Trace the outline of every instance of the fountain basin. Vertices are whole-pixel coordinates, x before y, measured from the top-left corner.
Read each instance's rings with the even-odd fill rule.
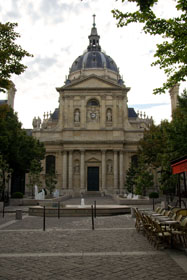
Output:
[[[91,205],[85,205],[80,207],[80,205],[66,205],[66,206],[59,209],[55,207],[46,207],[45,209],[45,213],[46,217],[57,217],[58,215],[58,210],[59,212],[61,217],[82,217],[91,216]],[[131,207],[123,205],[97,205],[96,210],[97,216],[109,216],[113,215],[130,214],[131,212]],[[31,206],[33,207],[29,207],[29,215],[32,216],[43,216],[43,207],[41,206]]]

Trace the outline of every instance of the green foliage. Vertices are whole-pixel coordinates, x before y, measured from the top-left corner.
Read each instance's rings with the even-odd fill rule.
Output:
[[[20,75],[23,71],[24,72],[27,67],[23,64],[22,65],[21,61],[25,56],[33,56],[21,48],[21,46],[15,43],[16,39],[20,37],[20,35],[14,31],[14,29],[17,25],[17,23],[12,23],[8,22],[4,24],[0,23],[0,91],[5,92],[11,85],[11,81],[10,79],[12,74]]]
[[[41,161],[37,159],[34,159],[31,161],[29,174],[28,176],[29,180],[29,184],[27,185],[32,191],[32,195],[34,192],[34,186],[36,185],[40,188],[42,184],[40,180],[40,172],[42,171],[41,162]]]
[[[5,160],[4,160],[2,155],[0,153],[0,193],[4,191],[6,186],[6,182],[7,184],[11,175],[12,170],[9,167],[9,166]]]
[[[14,199],[23,198],[23,193],[19,192],[16,192],[12,194],[11,198],[16,198]]]
[[[122,2],[134,2],[137,4],[138,10],[132,13],[119,11],[118,9],[114,9],[112,12],[114,16],[118,22],[118,27],[126,26],[131,23],[142,23],[143,27],[143,31],[151,35],[160,35],[164,40],[161,44],[157,44],[157,49],[154,55],[157,58],[155,62],[152,63],[152,66],[158,65],[160,69],[164,69],[164,71],[167,76],[167,80],[162,87],[154,89],[154,94],[161,93],[165,93],[167,89],[171,88],[178,83],[186,80],[187,70],[187,38],[186,34],[187,26],[187,0],[176,0],[176,10],[180,10],[180,16],[173,18],[166,19],[162,18],[158,18],[155,14],[153,10],[154,5],[159,1],[157,0],[122,0]]]
[[[176,175],[172,175],[171,164],[171,160],[182,157],[187,154],[187,105],[187,94],[185,90],[184,92],[178,99],[178,106],[174,114],[171,122],[166,121],[162,121],[160,125],[157,126],[153,125],[149,131],[145,131],[144,137],[139,143],[139,147],[138,154],[140,159],[142,158],[145,164],[146,164],[152,168],[156,168],[159,172],[160,176],[160,186],[161,190],[165,193],[174,193],[177,180]]]
[[[4,160],[8,163],[9,167],[15,171],[25,172],[29,172],[31,165],[32,160],[36,159],[38,161],[43,159],[45,154],[45,150],[44,145],[34,138],[26,134],[26,131],[21,128],[21,124],[18,120],[17,115],[13,111],[11,107],[7,105],[1,105],[0,108],[0,153],[3,157]]]
[[[127,172],[126,177],[126,182],[125,186],[127,187],[127,191],[131,193],[135,192],[134,191],[135,179],[136,172],[136,169],[132,161],[131,164]]]
[[[45,175],[45,179],[46,187],[49,191],[51,195],[55,189],[57,182],[57,177],[55,173],[53,168]]]
[[[146,164],[144,159],[143,156],[138,158],[138,166],[136,171],[135,186],[135,194],[140,195],[146,196],[147,190],[153,186],[153,175],[147,164]]]

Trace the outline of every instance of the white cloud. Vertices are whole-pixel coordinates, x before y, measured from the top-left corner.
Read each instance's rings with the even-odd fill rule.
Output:
[[[21,46],[34,55],[34,58],[27,58],[22,61],[28,65],[28,69],[22,75],[13,77],[17,90],[15,101],[15,109],[18,113],[19,117],[25,128],[31,128],[33,116],[39,116],[42,118],[44,111],[53,111],[58,105],[58,94],[55,88],[63,85],[65,78],[73,62],[88,47],[88,36],[90,33],[92,25],[92,15],[96,13],[96,24],[100,38],[101,47],[112,57],[117,64],[124,79],[126,86],[131,87],[129,94],[129,104],[135,104],[166,103],[166,105],[159,106],[146,109],[146,113],[151,116],[159,122],[163,118],[170,118],[170,104],[169,95],[156,96],[152,95],[153,88],[160,86],[166,77],[161,70],[155,67],[150,67],[155,49],[156,44],[160,39],[145,34],[141,32],[141,26],[138,24],[133,24],[127,27],[119,28],[116,27],[116,21],[111,14],[111,10],[115,7],[123,10],[127,7],[134,11],[136,5],[133,3],[121,3],[121,1],[107,0],[108,1],[94,0],[82,0],[7,0],[5,1],[0,1],[0,21],[4,22],[8,21],[15,22],[19,24],[16,30],[21,36],[18,41]],[[156,12],[161,16],[165,16],[176,13],[174,0],[166,0],[160,1],[156,8]]]

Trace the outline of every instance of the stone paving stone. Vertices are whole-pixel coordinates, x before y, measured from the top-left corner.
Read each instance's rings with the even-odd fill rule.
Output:
[[[76,258],[65,258],[61,257],[47,258],[49,257],[41,258],[28,258],[20,260],[13,258],[8,259],[8,263],[11,264],[11,270],[17,272],[17,278],[14,278],[13,273],[7,272],[7,270],[3,270],[2,267],[6,267],[7,263],[7,258],[3,259],[1,263],[1,275],[4,279],[41,279],[45,280],[52,279],[60,279],[59,276],[63,279],[79,279],[83,280],[92,279],[131,279],[135,280],[144,279],[171,280],[169,279],[181,280],[185,280],[187,275],[187,274],[182,271],[180,267],[176,266],[175,262],[165,255],[161,260],[159,256],[146,257],[142,258],[136,257],[98,257]],[[22,262],[22,270],[15,270]],[[154,263],[157,263],[157,267],[150,269]],[[20,273],[24,270],[24,274]]]
[[[25,217],[24,219],[6,227],[0,230],[0,280],[56,280],[61,279],[66,280],[86,280],[90,279],[99,280],[120,280],[122,279],[135,280],[143,279],[148,280],[182,280],[187,279],[187,274],[171,257],[167,251],[158,251],[154,249],[143,235],[136,232],[134,225],[134,221],[129,214],[123,216],[103,217],[99,217],[95,219],[96,230],[91,231],[91,219],[86,217],[76,218],[63,218],[59,220],[56,218],[50,218],[46,220],[46,232],[42,231],[42,218],[34,217]]]
[[[2,225],[12,220],[15,220],[15,213],[5,213],[4,219],[2,216],[2,213],[0,213],[0,225]]]

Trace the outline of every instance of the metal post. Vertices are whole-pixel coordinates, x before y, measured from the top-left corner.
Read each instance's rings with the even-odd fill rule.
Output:
[[[94,216],[96,219],[96,201],[94,201]]]
[[[92,225],[92,230],[94,230],[94,212],[93,205],[91,205],[91,211]]]
[[[5,208],[5,201],[3,199],[3,213],[2,211],[3,215],[3,219],[4,218]]]
[[[58,202],[58,220],[60,217],[60,202]]]
[[[155,209],[155,202],[153,197],[153,212]]]
[[[179,206],[181,209],[181,194],[180,181],[180,172],[178,175],[178,190],[179,202]]]
[[[43,208],[43,231],[45,231],[45,205]]]

